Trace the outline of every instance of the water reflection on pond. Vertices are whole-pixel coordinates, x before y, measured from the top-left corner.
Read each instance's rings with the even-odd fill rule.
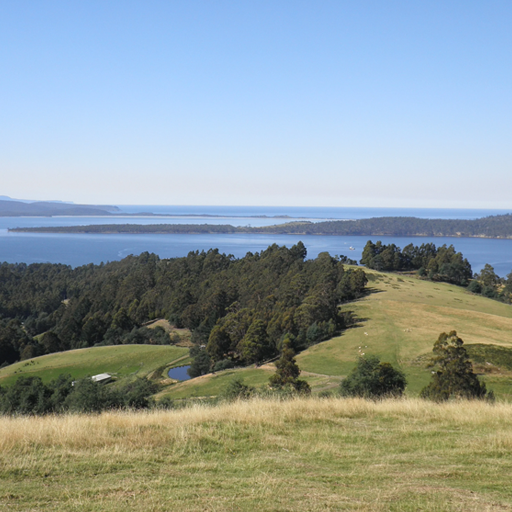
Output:
[[[190,364],[185,366],[181,366],[173,368],[171,368],[168,372],[168,376],[173,379],[183,381],[188,380],[191,378],[186,371],[190,368]]]

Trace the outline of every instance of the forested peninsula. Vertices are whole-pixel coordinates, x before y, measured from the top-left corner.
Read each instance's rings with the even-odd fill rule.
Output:
[[[338,220],[317,222],[305,221],[289,222],[272,226],[256,227],[245,226],[238,227],[227,224],[218,225],[208,224],[154,224],[148,225],[126,224],[114,224],[79,226],[45,227],[30,227],[9,229],[15,232],[51,233],[126,234],[231,234],[242,233],[350,236],[412,236],[502,238],[507,239],[512,238],[512,213],[470,220],[462,219],[424,219],[412,217],[383,217],[355,220]]]

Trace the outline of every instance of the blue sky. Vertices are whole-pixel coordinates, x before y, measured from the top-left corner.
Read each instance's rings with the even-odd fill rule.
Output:
[[[113,1],[21,1],[0,3],[0,194],[30,199],[59,199],[85,203],[152,204],[455,207],[512,208],[512,3],[508,1],[263,1]]]

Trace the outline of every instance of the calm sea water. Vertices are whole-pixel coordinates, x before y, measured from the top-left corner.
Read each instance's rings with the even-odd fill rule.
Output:
[[[502,214],[511,213],[511,210],[485,209],[438,209],[416,208],[379,208],[357,207],[287,207],[265,206],[158,206],[118,205],[122,212],[131,214],[143,212],[149,212],[157,214],[178,215],[217,215],[226,217],[251,216],[279,216],[286,215],[293,218],[322,219],[357,219],[388,216],[410,216],[422,218],[447,218],[470,219]]]
[[[427,218],[477,218],[482,216],[509,212],[494,210],[442,210],[408,209],[249,207],[161,207],[121,206],[125,213],[145,211],[159,213],[192,216],[160,219],[149,217],[108,217],[0,218],[0,261],[33,263],[38,262],[62,263],[74,266],[118,260],[132,254],[137,255],[144,251],[153,252],[164,258],[186,256],[190,251],[217,248],[222,252],[242,258],[248,251],[259,252],[274,243],[289,247],[301,240],[306,245],[309,257],[315,257],[321,252],[326,251],[333,255],[345,255],[358,260],[369,237],[345,237],[282,235],[253,235],[249,234],[217,235],[92,235],[13,233],[7,231],[8,227],[75,225],[118,223],[152,224],[157,223],[223,223],[258,226],[284,222],[280,219],[245,218],[252,215],[286,215],[316,220],[330,218],[365,218],[377,216],[413,216]],[[411,242],[417,245],[430,241],[437,245],[452,244],[468,258],[474,271],[478,271],[487,263],[493,265],[498,275],[504,276],[512,271],[512,240],[499,240],[417,237],[377,237],[385,243],[394,243],[402,248]],[[200,214],[223,215],[228,217],[195,217]]]

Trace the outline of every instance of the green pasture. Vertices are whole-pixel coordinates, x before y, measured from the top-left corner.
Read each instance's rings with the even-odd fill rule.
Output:
[[[19,376],[39,376],[44,382],[48,382],[62,374],[70,374],[77,379],[105,372],[110,373],[118,377],[124,377],[132,375],[141,377],[146,376],[158,369],[166,366],[173,366],[173,361],[177,365],[186,364],[188,360],[188,349],[174,346],[131,345],[95,347],[75,350],[52,354],[19,362],[4,368],[0,370],[0,386],[11,385]]]
[[[273,368],[257,368],[251,367],[247,368],[226,370],[212,374],[205,375],[194,379],[176,383],[166,387],[163,391],[156,395],[157,400],[166,396],[172,399],[192,398],[217,396],[226,388],[231,380],[236,376],[242,378],[246,384],[254,386],[260,386],[267,383],[270,376],[273,372]]]
[[[227,387],[230,381],[236,377],[241,378],[245,384],[258,388],[267,384],[270,376],[274,373],[275,369],[274,365],[267,365],[257,368],[253,366],[248,368],[225,370],[214,374],[210,374],[186,381],[178,382],[168,386],[156,396],[157,400],[166,397],[173,399],[213,397],[220,395]],[[307,372],[303,372],[301,378],[307,381],[315,392],[324,391],[328,391],[338,387],[341,379],[336,376],[331,376],[311,374]]]

